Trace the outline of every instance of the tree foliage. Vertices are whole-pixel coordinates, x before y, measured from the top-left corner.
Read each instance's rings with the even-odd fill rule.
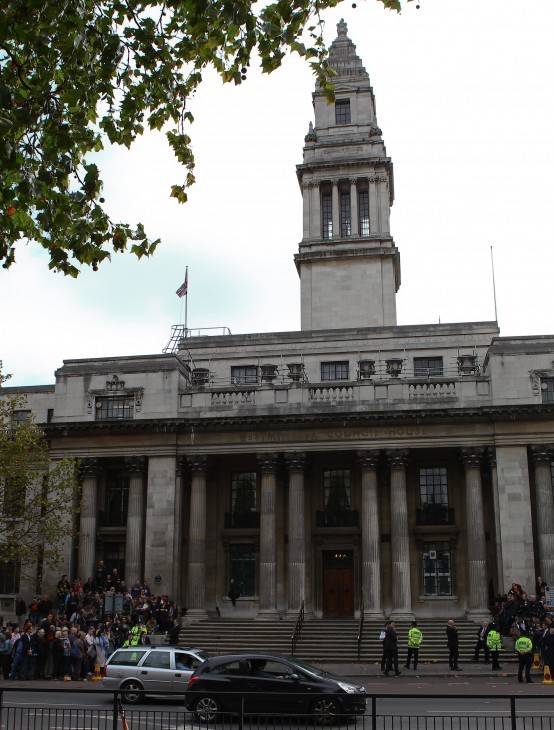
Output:
[[[48,446],[42,429],[30,419],[18,422],[14,417],[22,413],[26,407],[25,399],[18,395],[13,395],[2,387],[9,376],[3,376],[0,368],[0,562],[14,563],[21,566],[21,575],[39,582],[43,564],[53,568],[61,562],[63,545],[72,533],[74,500],[78,487],[75,461],[66,459],[51,463]]]
[[[7,269],[15,262],[16,246],[31,240],[49,252],[49,268],[76,277],[82,264],[96,268],[114,252],[130,251],[138,257],[151,255],[160,241],[149,239],[142,224],[132,225],[112,220],[103,206],[102,182],[94,154],[112,144],[129,146],[145,129],[164,130],[176,158],[184,167],[184,178],[172,187],[170,195],[180,202],[187,200],[187,188],[194,183],[194,159],[187,129],[193,119],[187,105],[208,66],[216,69],[224,81],[239,84],[246,79],[253,53],[257,52],[263,71],[269,73],[279,67],[286,53],[293,52],[306,58],[323,87],[332,95],[320,11],[338,5],[341,0],[278,0],[265,4],[249,0],[10,0],[0,6],[0,260]],[[379,0],[385,7],[399,11],[401,0]]]

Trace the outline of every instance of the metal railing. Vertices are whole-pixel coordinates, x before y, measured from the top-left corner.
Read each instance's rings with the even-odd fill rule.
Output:
[[[218,710],[210,720],[201,720],[177,702],[174,693],[156,693],[174,702],[172,707],[157,707],[153,702],[137,706],[121,705],[119,692],[97,689],[84,691],[60,689],[57,693],[50,689],[35,688],[27,687],[0,688],[0,730],[119,730],[126,727],[130,730],[173,730],[209,728],[216,730],[242,729],[247,725],[250,729],[271,730],[315,730],[323,725],[360,730],[554,730],[553,695],[535,692],[526,695],[425,693],[366,693],[367,708],[365,714],[354,717],[342,714],[339,695],[320,695],[329,699],[337,698],[327,716],[318,716],[313,713],[265,713],[248,711],[249,700],[259,693],[224,693],[235,697],[234,704],[237,709],[233,714]],[[436,703],[439,698],[442,704],[464,702],[463,710],[448,708],[415,712],[403,711],[403,707],[427,700]],[[41,704],[40,698],[34,698],[35,693],[49,693]],[[492,699],[496,708],[490,709]],[[277,693],[285,699],[287,694]],[[289,696],[299,697],[299,692]]]
[[[364,621],[364,595],[362,590],[360,595],[359,614],[359,618],[357,640],[357,656],[359,661],[361,655],[361,649],[363,637]]]
[[[302,600],[292,633],[291,640],[291,655],[294,656],[296,645],[300,637],[301,630],[303,625],[305,615],[304,604],[304,600]]]

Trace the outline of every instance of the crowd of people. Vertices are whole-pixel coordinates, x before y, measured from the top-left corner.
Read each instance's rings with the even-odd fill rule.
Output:
[[[29,605],[18,595],[16,602],[17,623],[6,624],[0,618],[0,670],[4,679],[86,680],[105,666],[107,659],[114,650],[122,646],[149,644],[151,634],[166,634],[172,643],[177,643],[180,626],[176,604],[166,595],[154,595],[145,582],[137,581],[130,589],[115,569],[108,571],[101,560],[94,575],[84,581],[79,577],[70,583],[66,574],[57,582],[55,601],[46,596],[36,596]]]
[[[547,666],[554,672],[554,615],[546,606],[546,593],[548,586],[540,575],[537,579],[535,593],[528,596],[519,584],[514,583],[506,594],[497,597],[490,621],[485,619],[477,632],[477,638],[474,650],[474,661],[478,662],[482,652],[485,663],[491,663],[491,670],[501,670],[500,657],[503,647],[502,637],[511,637],[514,642],[514,650],[518,657],[518,682],[532,682],[530,671],[535,656],[537,656],[541,667]],[[400,675],[398,649],[398,639],[394,621],[389,620],[380,634],[382,645],[381,671],[387,676],[393,669],[396,676]],[[423,640],[423,635],[414,619],[408,632],[407,641],[408,647],[405,668],[409,670],[413,661],[413,669],[417,669],[419,658],[419,650]],[[453,671],[463,671],[459,664],[459,643],[458,628],[452,618],[446,624],[446,638],[449,655],[449,668]]]

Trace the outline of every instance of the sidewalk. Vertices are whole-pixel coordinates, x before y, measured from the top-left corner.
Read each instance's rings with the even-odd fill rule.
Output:
[[[419,661],[417,670],[407,669],[399,660],[399,668],[401,675],[412,678],[421,677],[494,677],[502,676],[517,677],[517,663],[508,660],[501,665],[501,670],[492,671],[489,664],[482,662],[474,662],[460,663],[461,671],[450,670],[447,663]],[[315,665],[329,672],[340,676],[361,677],[382,677],[380,662],[369,663],[359,662],[350,663],[324,662],[314,662]],[[536,676],[538,681],[542,680],[542,671],[531,673]],[[390,676],[395,676],[393,671]]]

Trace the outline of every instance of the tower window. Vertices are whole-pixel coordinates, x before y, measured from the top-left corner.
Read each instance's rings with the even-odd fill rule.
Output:
[[[542,403],[554,403],[554,378],[541,378],[541,385]]]
[[[338,361],[336,362],[327,362],[321,363],[321,381],[345,380],[349,379],[349,361]]]
[[[365,237],[369,236],[370,232],[369,203],[369,196],[368,191],[360,191],[358,200],[359,214],[359,226],[360,236]]]
[[[257,366],[251,365],[247,366],[231,366],[231,378],[234,383],[239,384],[257,384],[258,380],[258,371]]]
[[[95,402],[96,408],[96,420],[113,420],[132,419],[134,408],[134,395],[123,395],[119,396],[105,396],[97,397]]]
[[[332,205],[332,197],[331,193],[322,193],[322,217],[323,239],[331,239],[333,236]]]
[[[442,376],[443,374],[443,358],[439,356],[440,357],[414,357],[414,373],[415,377]]]
[[[340,198],[340,215],[341,237],[349,237],[351,234],[351,205],[350,192],[341,193]]]
[[[335,122],[338,126],[338,124],[351,124],[351,120],[350,99],[345,100],[337,100],[335,104]]]

